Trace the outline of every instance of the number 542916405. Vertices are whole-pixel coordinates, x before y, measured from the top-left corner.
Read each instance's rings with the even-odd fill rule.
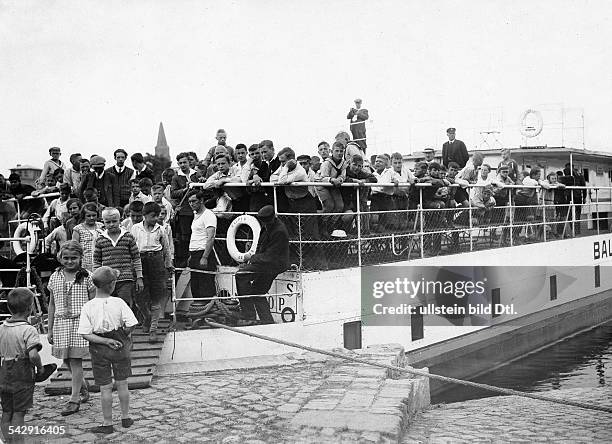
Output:
[[[17,435],[62,435],[66,433],[66,425],[24,425],[22,426],[9,426],[8,431],[10,435],[16,434]]]

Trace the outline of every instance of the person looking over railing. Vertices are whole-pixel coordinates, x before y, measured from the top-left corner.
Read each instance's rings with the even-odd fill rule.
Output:
[[[398,229],[402,230],[407,228],[408,219],[405,212],[408,208],[408,197],[410,189],[409,187],[398,187],[394,189],[393,199],[394,205],[394,209],[403,212],[394,214],[395,225]],[[411,171],[403,165],[403,157],[401,153],[396,152],[391,155],[391,164],[393,171],[399,175],[399,183],[406,184],[412,184],[415,182],[415,178]]]
[[[376,183],[377,179],[374,174],[363,169],[363,157],[355,154],[352,158],[346,171],[346,183],[357,183],[363,185],[359,189],[359,209],[361,213],[369,211],[367,203],[370,192],[370,188],[363,186],[366,183]],[[342,187],[341,191],[343,199],[345,212],[357,212],[357,188],[353,187]],[[362,219],[361,232],[369,232],[369,217],[365,215]],[[345,222],[349,222],[344,215]]]
[[[260,184],[269,181],[270,175],[269,164],[263,161],[260,148],[258,144],[253,144],[248,148],[250,160],[249,167],[242,170],[241,181],[247,185],[247,191],[250,195],[249,200],[249,211],[256,212],[264,206],[270,204],[272,200],[264,187],[260,187]]]
[[[318,181],[322,182],[331,183],[334,187],[324,186],[317,187],[317,192],[321,202],[323,213],[342,213],[344,210],[344,204],[340,190],[340,186],[344,181],[346,177],[346,163],[344,159],[344,145],[340,142],[333,143],[332,156],[327,158],[322,164],[318,176]],[[328,220],[327,230],[331,233],[338,218],[333,217]]]
[[[503,148],[501,152],[502,159],[497,168],[499,170],[503,166],[508,167],[508,177],[515,183],[517,182],[519,173],[519,167],[516,161],[511,158],[511,150],[508,148]]]
[[[423,203],[423,209],[428,210],[437,210],[445,208],[444,200],[447,198],[447,188],[451,184],[448,180],[441,178],[441,168],[440,164],[436,162],[432,162],[429,166],[428,171],[428,175],[418,180],[418,183],[427,184],[431,186],[422,187],[421,191]],[[444,224],[442,222],[445,217],[444,213],[439,211],[428,211],[424,213],[424,231],[438,231],[442,229]],[[426,248],[429,247],[434,255],[439,253],[441,248],[441,234],[437,233],[433,235],[426,235],[425,240]]]
[[[540,181],[540,185],[543,187],[542,196],[543,203],[545,206],[545,212],[546,222],[552,224],[545,227],[546,228],[551,227],[551,234],[558,236],[562,236],[563,232],[564,222],[567,212],[563,213],[563,205],[566,203],[565,198],[565,185],[559,183],[557,174],[554,172],[548,174],[545,180]],[[552,227],[553,222],[556,228]]]
[[[325,141],[321,141],[318,145],[317,147],[318,153],[320,157],[321,162],[325,161],[330,155],[330,144]],[[319,170],[317,169],[314,171],[316,172]]]
[[[523,224],[535,221],[536,213],[535,208],[532,207],[538,205],[538,188],[541,175],[541,170],[537,167],[533,167],[522,179],[522,184],[526,188],[519,188],[516,193],[515,201],[515,205],[517,208],[515,214],[515,222],[519,224]],[[526,227],[525,232],[525,237],[530,239],[529,227]],[[521,231],[520,229],[515,229],[515,233],[518,235]]]
[[[18,201],[21,214],[17,215],[22,219],[26,219],[32,213],[40,213],[44,208],[44,201],[41,199],[24,200],[24,198],[31,195],[36,190],[33,186],[21,183],[21,178],[19,174],[15,173],[11,173],[9,176],[9,181],[8,194]]]
[[[389,211],[394,209],[394,202],[392,198],[395,188],[391,186],[371,187],[370,211]],[[389,158],[385,155],[377,155],[374,164],[374,170],[373,174],[376,178],[378,183],[392,183],[396,185],[399,183],[401,178],[399,174],[389,167]],[[377,222],[376,231],[382,231],[392,226],[392,218],[385,214],[379,214],[377,218]]]

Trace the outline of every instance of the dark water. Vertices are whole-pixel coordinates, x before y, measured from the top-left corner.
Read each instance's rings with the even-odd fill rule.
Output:
[[[528,392],[538,392],[565,389],[608,386],[612,386],[612,321],[596,328],[565,340],[512,362],[492,372],[474,379],[473,381]],[[442,393],[431,400],[435,403],[448,403],[497,395],[491,392],[467,387],[457,387]]]

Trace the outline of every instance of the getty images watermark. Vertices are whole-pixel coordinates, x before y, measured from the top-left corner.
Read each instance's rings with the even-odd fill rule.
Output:
[[[514,319],[550,305],[551,301],[556,300],[559,292],[569,288],[579,280],[575,269],[564,267],[534,267],[472,266],[450,267],[422,266],[374,266],[363,268],[361,278],[362,321],[364,325],[408,325],[423,318],[424,325],[484,325]]]

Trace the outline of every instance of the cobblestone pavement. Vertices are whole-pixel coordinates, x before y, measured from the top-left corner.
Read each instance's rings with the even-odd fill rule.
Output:
[[[496,442],[530,443],[537,442],[591,443],[596,442],[608,443],[612,442],[612,414],[583,409],[513,396],[506,397],[494,397],[436,406],[415,418],[402,440],[403,444],[421,443]],[[549,396],[608,406],[612,406],[612,388],[597,388],[564,390],[545,392]]]
[[[131,391],[131,415],[136,422],[131,428],[121,429],[118,396],[114,393],[113,415],[116,432],[110,435],[94,435],[87,430],[101,423],[100,397],[98,393],[92,394],[90,402],[82,405],[79,413],[63,418],[58,414],[68,397],[46,396],[41,387],[37,387],[34,409],[26,416],[26,425],[67,425],[67,434],[61,438],[53,439],[54,442],[157,442],[168,442],[275,443],[293,440],[286,428],[287,422],[295,413],[282,411],[279,407],[288,403],[297,404],[308,398],[309,394],[318,387],[333,370],[334,363],[319,362],[282,367],[263,368],[240,371],[236,370],[192,375],[166,376],[154,379],[151,388]]]

